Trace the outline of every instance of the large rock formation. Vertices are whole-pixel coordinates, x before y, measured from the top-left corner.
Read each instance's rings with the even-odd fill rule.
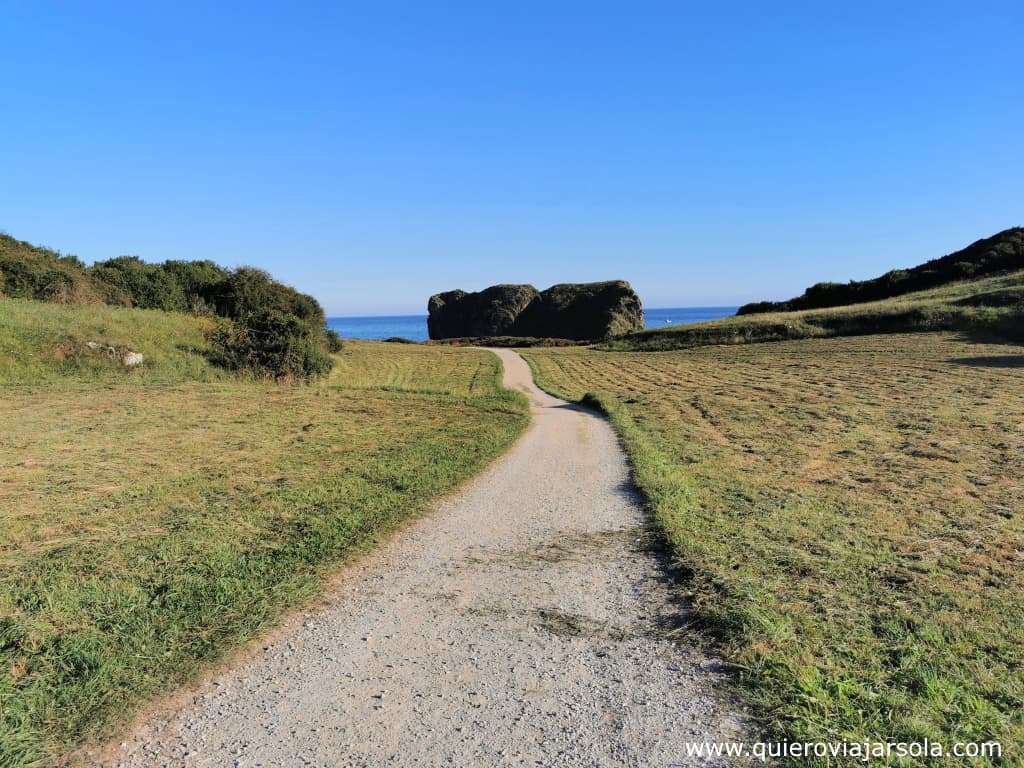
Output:
[[[531,285],[497,285],[475,293],[456,290],[433,295],[428,302],[428,330],[431,339],[485,336],[524,336],[581,340],[595,340],[642,330],[644,326],[641,300],[626,281],[608,281],[596,283],[556,285],[540,293]]]
[[[540,294],[532,285],[497,285],[475,293],[455,290],[433,295],[428,302],[428,331],[431,339],[437,339],[479,336],[517,335],[511,332],[518,319],[527,308],[539,298]]]

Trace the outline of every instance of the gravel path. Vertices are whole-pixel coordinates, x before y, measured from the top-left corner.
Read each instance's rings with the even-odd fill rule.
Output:
[[[687,645],[678,623],[685,607],[672,602],[657,553],[652,551],[624,456],[607,421],[537,390],[524,360],[511,350],[495,350],[505,364],[505,385],[526,392],[532,403],[533,425],[511,451],[456,495],[341,575],[321,609],[293,619],[258,653],[202,685],[176,713],[150,720],[102,762],[127,766],[491,766],[496,765],[607,766],[709,765],[684,755],[684,742],[736,737],[742,729],[736,710],[720,693],[723,677],[715,660]]]

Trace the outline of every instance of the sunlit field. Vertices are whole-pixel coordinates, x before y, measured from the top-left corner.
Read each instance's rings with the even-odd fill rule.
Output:
[[[182,380],[193,368],[170,360],[147,372],[100,371],[103,383],[82,383],[81,375],[59,378],[52,361],[44,362],[50,383],[0,389],[0,766],[48,761],[84,740],[103,736],[142,701],[169,689],[274,623],[284,610],[317,593],[324,571],[364,548],[478,470],[510,444],[528,422],[522,399],[498,389],[500,366],[492,354],[477,350],[352,343],[339,356],[330,378],[309,386],[244,382]],[[176,383],[146,383],[156,370]],[[108,308],[75,310],[110,315]],[[211,370],[199,364],[194,369],[203,378]]]
[[[606,408],[619,430],[656,516],[688,574],[698,624],[716,638],[770,733],[801,739],[1002,740],[1010,764],[1021,759],[1024,723],[1024,349],[1005,343],[975,343],[951,334],[923,333],[711,347],[664,353],[619,353],[577,349],[524,350],[541,386],[569,400],[587,399]]]

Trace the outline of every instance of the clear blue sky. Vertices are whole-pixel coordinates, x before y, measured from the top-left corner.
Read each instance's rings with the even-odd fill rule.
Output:
[[[602,3],[598,2],[60,3],[0,1],[0,229],[93,260],[131,252],[149,260],[209,257],[227,265],[255,264],[319,298],[331,314],[422,312],[429,293],[456,287],[475,290],[497,282],[551,283],[616,278],[631,280],[648,306],[712,305],[791,296],[817,280],[863,277],[937,256],[1024,220],[1024,4],[1015,2]]]

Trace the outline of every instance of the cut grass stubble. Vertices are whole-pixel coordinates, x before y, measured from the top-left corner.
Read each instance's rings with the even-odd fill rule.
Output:
[[[525,351],[539,384],[559,397],[596,403],[610,415],[632,459],[637,480],[690,579],[698,622],[717,639],[771,736],[805,741],[814,740],[1002,741],[1005,764],[1020,764],[1024,739],[1024,514],[1024,447],[1022,367],[1024,352],[1012,345],[971,343],[946,333],[794,341],[742,347],[710,347],[670,353],[613,353],[578,349]]]
[[[45,763],[86,739],[100,737],[147,698],[164,692],[274,623],[283,611],[318,592],[324,571],[375,540],[480,469],[514,440],[528,421],[523,397],[499,389],[500,363],[483,351],[352,343],[338,356],[339,364],[327,383],[302,388],[250,383],[183,383],[167,386],[57,384],[6,388],[0,398],[0,468],[0,767]]]

